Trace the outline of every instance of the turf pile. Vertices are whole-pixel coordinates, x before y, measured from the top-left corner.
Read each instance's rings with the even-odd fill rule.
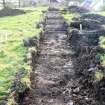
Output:
[[[69,7],[65,10],[71,13],[83,13],[90,12],[86,9],[78,6],[71,6]]]
[[[75,53],[74,54],[73,59],[74,57],[74,64],[76,76],[75,84],[72,89],[72,93],[75,104],[80,105],[104,105],[105,103],[104,99],[105,97],[105,75],[105,69],[102,63],[104,60],[104,48],[101,47],[104,46],[104,40],[105,30],[103,26],[102,17],[104,22],[104,20],[103,16],[95,14],[84,14],[77,18],[74,18],[71,24],[70,23],[70,28],[71,30],[69,36],[69,40],[71,47]],[[94,21],[94,17],[96,18]],[[82,25],[82,30],[81,28]]]

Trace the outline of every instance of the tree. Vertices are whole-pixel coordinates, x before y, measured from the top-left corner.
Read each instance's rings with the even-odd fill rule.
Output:
[[[6,8],[6,0],[3,0],[2,3],[3,3],[3,7]]]

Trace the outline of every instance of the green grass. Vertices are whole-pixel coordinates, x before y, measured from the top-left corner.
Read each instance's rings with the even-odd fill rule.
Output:
[[[76,17],[80,15],[76,13],[65,13],[67,14],[63,14],[63,16],[69,25],[73,20],[72,21],[73,17],[75,17],[76,15]],[[100,47],[105,49],[105,37],[100,36],[99,41]],[[102,59],[102,65],[103,63],[105,67],[105,54],[99,54],[101,61]],[[105,12],[99,12],[96,14],[101,14],[99,15],[105,16]],[[105,25],[104,24],[104,26],[105,26]]]
[[[63,16],[69,25],[71,21],[72,23],[73,19],[72,21],[73,17],[78,16],[80,15],[76,13],[65,13],[67,14],[63,14]]]
[[[65,13],[67,14],[63,14],[63,16],[69,25],[73,20],[72,20],[75,16],[78,17],[79,15],[80,14],[72,13]],[[100,81],[104,76],[103,72],[96,72],[95,75],[95,81]],[[105,37],[101,36],[100,36],[99,40],[99,44],[101,48],[105,49]],[[105,53],[101,54],[99,54],[97,55],[101,58],[99,59],[103,62],[101,62],[102,66],[104,66],[105,68]],[[103,15],[101,16],[105,16],[105,12],[99,12],[98,14]],[[102,26],[105,27],[105,25]]]
[[[104,36],[100,36],[99,40],[99,44],[101,48],[105,49],[105,37]],[[101,63],[103,64],[101,65],[105,67],[105,53],[101,53],[100,55],[99,53],[100,58],[102,62]]]
[[[102,12],[98,12],[98,14],[105,17],[105,11],[100,11]],[[105,30],[105,24],[102,25]]]
[[[1,100],[8,95],[10,91],[11,83],[12,83],[14,78],[15,78],[15,74],[20,71],[23,67],[26,68],[27,66],[27,65],[24,61],[24,59],[26,55],[28,49],[23,46],[23,42],[22,40],[26,37],[38,36],[41,29],[36,29],[36,23],[41,20],[43,19],[42,10],[46,10],[48,8],[44,7],[36,7],[32,12],[28,12],[25,14],[11,17],[11,16],[6,17],[2,18],[0,18],[0,38],[2,35],[3,39],[0,43],[0,100]],[[5,36],[8,36],[8,38],[6,41]]]
[[[101,48],[105,49],[105,37],[104,36],[100,36],[99,39],[99,44]],[[102,62],[101,61],[102,66],[104,66],[105,68],[105,53],[101,53],[100,55],[99,53],[100,59]],[[101,12],[98,12],[96,13],[102,16],[105,16],[105,11],[99,11]],[[101,26],[103,26],[103,28],[105,28],[105,24]]]

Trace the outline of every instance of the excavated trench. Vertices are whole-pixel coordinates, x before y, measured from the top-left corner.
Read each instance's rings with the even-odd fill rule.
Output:
[[[68,32],[68,26],[62,16],[61,11],[54,9],[48,9],[50,10],[46,13],[46,17],[45,21],[43,38],[41,39],[40,43],[38,56],[33,57],[33,72],[31,73],[31,77],[30,77],[32,85],[32,89],[29,91],[24,95],[24,99],[22,100],[21,101],[20,105],[105,105],[105,100],[104,102],[105,94],[105,80],[104,76],[100,81],[95,81],[95,73],[98,72],[105,72],[105,69],[101,66],[99,57],[96,55],[105,51],[98,46],[99,38],[101,35],[105,35],[105,31],[103,27],[101,26],[102,24],[102,20],[98,21],[93,20],[92,18],[87,20],[88,15],[85,18],[85,15],[77,18],[72,19],[75,21],[70,24],[70,32]],[[80,23],[82,26],[82,30],[80,30]],[[104,22],[104,17],[103,20]]]
[[[39,52],[37,59],[38,60],[34,63],[34,67],[33,72],[31,75],[32,88],[25,97],[22,101],[24,101],[19,105],[72,105],[71,92],[70,88],[73,83],[72,84],[74,72],[71,56],[72,52],[69,46],[69,42],[67,42],[67,25],[65,22],[65,21],[62,16],[61,11],[53,9],[50,9],[46,14],[45,24],[43,37],[40,43]],[[37,58],[32,58],[35,59]]]

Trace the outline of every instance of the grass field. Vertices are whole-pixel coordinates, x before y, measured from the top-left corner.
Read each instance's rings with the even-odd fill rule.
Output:
[[[41,20],[43,19],[42,10],[46,10],[48,8],[44,7],[36,7],[38,8],[34,8],[31,12],[27,12],[26,14],[15,16],[11,16],[0,18],[0,51],[0,100],[1,100],[6,97],[9,93],[10,92],[11,82],[12,84],[14,77],[15,79],[15,74],[23,68],[26,68],[27,66],[27,65],[24,61],[25,56],[27,52],[27,47],[26,49],[23,45],[23,39],[26,37],[38,36],[41,29],[36,29],[36,23]]]

